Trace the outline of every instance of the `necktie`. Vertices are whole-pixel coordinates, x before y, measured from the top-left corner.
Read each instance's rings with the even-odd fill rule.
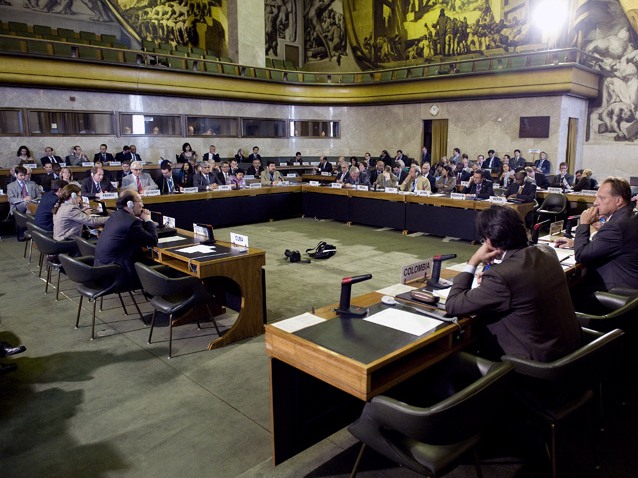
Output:
[[[417,183],[415,179],[412,184],[412,192],[414,192],[416,188],[416,183]]]
[[[476,187],[476,194],[479,194],[481,190],[481,187],[482,183],[478,183]]]
[[[169,193],[172,193],[173,191],[173,183],[172,178],[170,178],[167,180],[169,191]]]
[[[270,179],[271,183],[274,182],[274,174],[272,173],[270,173]]]
[[[103,162],[107,161],[106,160],[106,154],[102,154]]]
[[[207,185],[211,184],[210,183],[210,181],[207,173],[206,175],[205,173],[204,177]]]
[[[523,189],[523,185],[522,185],[518,187],[520,188],[519,189],[518,194],[522,194]]]
[[[57,160],[53,157],[49,157],[49,160],[51,164],[56,163],[57,163]]]
[[[225,180],[225,184],[228,184],[228,174],[226,173],[224,173]]]
[[[136,180],[137,180],[137,184],[138,192],[141,193],[143,192],[143,188],[139,177],[137,177]]]
[[[23,182],[20,183],[21,189],[21,193],[23,198],[27,197],[28,195],[27,189],[25,183]]]
[[[97,193],[101,193],[101,188],[100,183],[96,182],[95,184],[95,188]]]

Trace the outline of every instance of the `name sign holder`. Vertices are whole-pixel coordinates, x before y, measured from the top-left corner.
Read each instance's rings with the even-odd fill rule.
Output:
[[[296,178],[297,176],[297,174],[295,173],[287,173],[286,176],[288,178]]]
[[[343,187],[343,184],[339,183],[331,183],[330,187],[333,188],[339,189]]]
[[[398,193],[398,189],[396,188],[385,188],[385,193],[397,194]]]
[[[490,196],[489,198],[489,202],[495,204],[499,204],[504,205],[502,204],[507,204],[507,199],[506,197],[496,196]]]
[[[220,191],[231,191],[232,189],[232,185],[219,185],[217,189],[215,190]]]
[[[100,196],[102,200],[111,199],[117,199],[118,197],[118,193],[114,192],[102,192]]]
[[[333,175],[329,172],[321,172],[321,176],[331,176]]]
[[[369,187],[365,185],[356,185],[356,190],[359,191],[369,191]]]
[[[161,193],[159,189],[151,189],[144,191],[142,194],[142,196],[146,197],[159,196],[161,195]]]
[[[230,232],[230,242],[235,245],[240,246],[247,248],[249,247],[249,245],[248,236]]]
[[[597,192],[596,190],[583,190],[581,191],[582,195],[587,196],[596,196]]]
[[[562,188],[558,187],[550,187],[546,190],[550,193],[555,193],[562,194],[563,192]]]
[[[81,164],[82,167],[93,167],[94,165],[94,163],[92,162],[83,161]]]
[[[109,166],[121,166],[121,162],[119,161],[110,161],[109,164]]]
[[[423,190],[416,190],[415,193],[416,196],[423,196],[428,197],[431,195],[431,191]]]
[[[457,200],[465,200],[465,194],[461,193],[451,193],[450,195],[450,199]]]
[[[262,187],[261,183],[251,183],[249,186],[250,189],[257,189]]]
[[[319,181],[309,181],[309,185],[312,186],[316,186],[316,187],[320,186],[320,185]]]
[[[182,193],[191,194],[199,192],[198,189],[198,187],[185,187],[181,189]]]
[[[423,261],[407,265],[402,268],[401,275],[401,284],[406,284],[413,281],[420,279],[424,280],[431,276],[432,267],[434,259],[430,258]]]

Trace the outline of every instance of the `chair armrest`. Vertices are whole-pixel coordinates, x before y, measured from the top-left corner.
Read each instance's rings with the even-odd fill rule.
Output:
[[[632,301],[635,297],[613,293],[599,291],[594,293],[594,297],[603,308],[610,310],[616,310],[626,306]]]

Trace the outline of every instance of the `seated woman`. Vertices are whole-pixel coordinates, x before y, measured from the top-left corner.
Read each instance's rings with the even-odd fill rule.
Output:
[[[81,186],[79,182],[74,180],[73,175],[73,174],[70,168],[66,167],[65,167],[60,170],[60,179],[65,180],[68,184],[72,185],[71,184],[75,185],[79,187]]]
[[[184,162],[181,169],[177,174],[178,178],[178,185],[180,188],[187,187],[193,187],[193,179],[195,172],[193,167],[190,162]]]
[[[58,202],[53,210],[53,238],[59,241],[76,237],[81,235],[84,226],[95,227],[102,225],[108,220],[108,217],[91,217],[90,213],[90,209],[82,209],[82,205],[81,190],[79,186],[69,184],[63,188],[59,196]]]
[[[591,190],[595,189],[595,181],[591,177],[593,172],[589,169],[580,169],[575,172],[575,184],[573,188],[573,192],[577,192],[585,190]]]
[[[242,170],[238,170],[235,175],[230,177],[233,190],[234,189],[245,189],[247,188],[247,184],[244,178],[244,171]]]
[[[514,171],[511,170],[509,163],[504,162],[502,166],[502,172],[499,178],[498,183],[500,187],[506,189],[514,180]]]
[[[451,166],[445,165],[440,170],[440,176],[436,180],[436,192],[448,194],[456,190],[457,179],[452,170]]]
[[[22,166],[26,164],[29,165],[34,165],[37,167],[42,167],[41,162],[33,157],[32,156],[30,151],[28,147],[23,145],[18,148],[16,162],[17,165]]]
[[[197,152],[193,151],[191,145],[187,142],[182,145],[182,152],[177,159],[177,162],[180,163],[193,162],[191,163],[197,162]]]
[[[378,188],[396,188],[398,185],[398,183],[396,175],[392,173],[392,167],[385,165],[384,169],[382,174],[379,174],[375,182],[375,186]]]

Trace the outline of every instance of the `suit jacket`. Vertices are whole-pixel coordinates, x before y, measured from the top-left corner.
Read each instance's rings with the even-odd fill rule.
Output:
[[[593,190],[594,186],[593,179],[583,175],[579,181],[573,186],[573,192],[577,192],[585,190]]]
[[[413,190],[413,184],[417,183],[415,184],[414,190],[420,190],[431,191],[431,186],[429,180],[425,177],[420,175],[413,179],[409,176],[400,186],[400,191],[412,192]]]
[[[518,168],[524,168],[526,160],[522,156],[518,158],[518,161],[515,157],[511,157],[509,163],[511,171],[512,170],[514,170]]]
[[[460,183],[460,182],[465,181],[469,181],[470,177],[472,176],[470,172],[464,169],[459,172],[454,170],[452,174],[456,177],[457,183],[461,184]]]
[[[430,170],[430,172],[427,177],[427,178],[430,182],[431,190],[433,193],[437,193],[436,178],[432,172]]]
[[[124,177],[132,175],[132,173],[129,169],[129,172],[125,175],[123,170],[121,170],[117,172],[116,179],[120,186],[122,185],[122,182]]]
[[[10,211],[12,212],[17,208],[20,212],[24,212],[26,209],[26,203],[22,197],[22,191],[18,181],[13,181],[7,185],[7,194],[10,205]],[[24,182],[28,195],[33,200],[39,199],[41,195],[39,188],[34,181],[25,180]]]
[[[436,180],[436,187],[438,192],[447,194],[450,193],[455,192],[457,181],[456,177],[453,175],[449,175],[445,178],[442,176]]]
[[[91,198],[95,198],[98,192],[93,179],[90,175],[81,181],[81,191],[82,195]],[[107,179],[103,179],[100,183],[101,192],[116,192],[116,190],[112,185]]]
[[[121,162],[125,159],[128,159],[127,153],[124,153],[124,151],[119,151],[121,152],[116,153],[115,157],[115,161],[117,161]]]
[[[199,172],[194,175],[193,180],[193,186],[198,188],[199,191],[206,191],[208,186],[214,184],[220,184],[219,179],[217,175],[213,173],[209,173],[206,175],[203,173]]]
[[[608,290],[614,287],[638,288],[638,236],[638,221],[632,210],[631,206],[626,206],[613,214],[590,240],[590,225],[581,224],[577,227],[574,245],[576,261],[586,266],[587,270],[585,278],[586,283],[590,290]]]
[[[398,188],[397,176],[390,172],[390,179],[386,180],[384,174],[378,174],[377,178],[374,184],[376,187],[389,188]]]
[[[59,179],[59,174],[53,173],[49,174],[43,174],[39,176],[39,183],[42,187],[45,192],[49,191],[51,188],[51,182],[56,179]]]
[[[230,169],[228,175],[228,181],[224,176],[224,172],[220,171],[216,173],[219,185],[232,185],[233,183],[233,176],[230,172]]]
[[[355,185],[364,185],[370,187],[370,183],[369,176],[364,172],[360,172],[359,176],[356,181],[355,181],[353,177],[349,175],[348,176],[346,183],[348,184]]]
[[[537,186],[540,188],[547,189],[545,188],[549,187],[549,182],[544,174],[536,172],[535,175],[534,180]]]
[[[217,163],[221,162],[221,159],[219,153],[215,153],[214,155],[209,152],[208,152],[204,154],[202,158],[202,161],[209,161],[213,160]]]
[[[248,158],[248,161],[251,162],[256,159],[259,159],[261,162],[261,155],[257,153],[258,154],[252,153],[251,153]]]
[[[518,199],[526,203],[535,201],[536,196],[536,185],[530,182],[525,182],[523,186],[522,192],[519,193],[520,186],[517,181],[509,185],[505,193],[506,198],[513,195]]]
[[[279,171],[275,171],[272,175],[266,171],[262,171],[260,179],[261,179],[261,184],[265,186],[270,186],[276,181],[283,181],[284,179]]]
[[[489,199],[490,196],[494,196],[493,183],[491,180],[484,179],[481,183],[480,190],[477,194],[477,184],[473,182],[465,190],[465,194],[469,194],[476,195],[477,199]]]
[[[319,168],[319,172],[331,172],[333,171],[333,167],[331,163],[328,161],[324,162],[326,163],[321,163],[320,161]]]
[[[349,182],[350,176],[349,171],[344,172],[346,173],[339,172],[336,177],[336,180],[341,180],[342,184],[343,182],[344,184]]]
[[[246,175],[251,175],[255,177],[256,178],[260,178],[261,174],[264,170],[265,169],[261,166],[256,170],[252,165],[246,170]]]
[[[158,187],[162,195],[178,192],[179,183],[179,179],[177,175],[173,172],[171,176],[173,184],[172,187],[172,191],[170,190],[169,185],[167,178],[162,174],[158,180]]]
[[[136,286],[139,282],[134,266],[134,261],[143,259],[142,247],[151,247],[157,245],[158,238],[156,227],[152,221],[143,221],[123,209],[117,209],[109,218],[96,244],[95,265],[118,264],[123,270],[122,277],[127,286]]]
[[[68,155],[65,159],[65,161],[68,166],[81,166],[83,162],[91,162],[87,156],[83,153],[82,156],[77,156],[74,154]]]
[[[237,176],[235,175],[239,172],[244,172],[244,170],[240,167],[234,168],[230,167],[232,168],[229,168],[229,174],[233,176]]]
[[[565,188],[564,184],[563,183],[563,177],[559,174],[557,174],[554,178],[551,184],[552,187],[561,187]],[[565,174],[564,178],[567,182],[570,187],[573,183],[573,181],[574,177],[573,176],[569,174]]]
[[[56,155],[54,155],[53,157],[52,155],[53,161],[50,157],[46,156],[40,158],[40,161],[43,166],[46,164],[52,163],[55,164],[59,164],[63,162],[61,157]]]
[[[53,231],[53,216],[52,209],[58,201],[58,197],[56,193],[48,190],[42,197],[35,214],[34,219],[35,225],[47,231]]]
[[[79,206],[67,202],[61,204],[57,212],[53,216],[53,238],[58,241],[81,236],[82,232],[84,226],[95,227],[104,224],[109,218],[104,216],[100,217],[93,217],[84,213]]]
[[[124,160],[125,159],[127,159],[132,162],[135,161],[144,161],[140,158],[142,157],[137,153],[134,154],[130,152],[128,152],[123,155]]]
[[[549,161],[550,160],[542,160],[538,159],[540,160],[536,160],[534,164],[537,168],[541,170],[543,174],[548,175],[546,174],[550,174],[551,170],[551,165]]]
[[[408,173],[404,170],[402,169],[399,173],[394,175],[397,177],[397,184],[399,185],[403,184],[404,180],[408,177]]]
[[[121,190],[125,189],[138,190],[137,182],[135,175],[131,174],[132,175],[125,176],[122,180],[120,187]],[[140,181],[144,190],[151,189],[158,189],[158,187],[149,174],[142,172],[140,175]]]
[[[376,167],[369,170],[369,180],[371,184],[374,184],[376,181],[380,173],[379,172],[376,168]]]
[[[105,153],[106,158],[104,159],[101,153],[97,152],[94,156],[94,162],[96,161],[109,162],[114,161],[114,158],[112,154],[107,152],[108,153]]]
[[[496,156],[494,156],[492,160],[492,164],[490,164],[490,160],[488,157],[485,161],[483,165],[484,168],[490,169],[494,172],[498,172],[501,168],[502,162],[500,158]]]
[[[530,359],[545,362],[552,361],[576,350],[581,344],[580,327],[576,319],[566,278],[555,251],[550,246],[531,246],[525,248],[507,251],[502,262],[494,265],[483,273],[480,287],[471,288],[474,275],[464,271],[456,276],[446,303],[447,312],[455,316],[477,314],[484,322],[488,331],[496,340],[498,345],[492,353],[498,359],[502,353],[517,355]]]

